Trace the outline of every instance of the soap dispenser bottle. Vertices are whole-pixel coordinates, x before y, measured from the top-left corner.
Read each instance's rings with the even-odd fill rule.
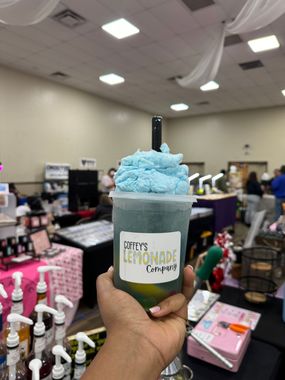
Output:
[[[3,307],[1,301],[0,303],[0,378],[1,380],[1,375],[3,372],[6,365],[6,346],[4,342],[3,329],[3,317],[2,315],[3,311]],[[0,296],[6,299],[8,296],[2,284],[0,284]]]
[[[23,291],[21,287],[23,274],[22,272],[15,272],[11,275],[14,280],[14,289],[12,293],[12,302],[11,313],[16,314],[22,315],[24,310],[23,305]],[[30,348],[30,331],[29,327],[25,324],[18,322],[20,323],[16,323],[16,328],[19,335],[20,343],[19,342],[20,348],[20,352],[21,358],[27,358]],[[7,338],[9,331],[9,327],[5,332],[5,337]]]
[[[61,362],[61,358],[62,358],[68,363],[69,363],[71,367],[71,357],[69,356],[61,345],[57,345],[53,347],[52,352],[55,357],[55,365],[53,366],[52,373],[52,379],[55,380],[60,380],[64,379],[65,375],[65,369],[62,363]]]
[[[79,380],[82,376],[86,369],[86,353],[84,349],[84,343],[88,344],[90,347],[95,348],[95,344],[85,333],[81,332],[80,332],[76,334],[76,339],[78,343],[78,348],[75,355],[75,361],[74,376],[74,380]]]
[[[66,306],[70,308],[74,307],[73,306],[72,302],[68,300],[65,296],[61,295],[57,295],[55,298],[55,302],[57,306],[57,313],[54,317],[55,325],[55,344],[63,346],[64,350],[69,354],[70,354],[71,350],[70,344],[66,338],[65,317],[65,315],[64,310]],[[64,379],[66,380],[70,380],[71,378],[71,364],[68,362],[64,363],[65,373]]]
[[[40,380],[40,370],[42,367],[42,363],[40,359],[36,359],[35,357],[29,364],[29,369],[32,373],[32,380]]]
[[[47,298],[47,284],[45,280],[45,273],[52,271],[62,270],[62,268],[58,266],[52,266],[46,265],[48,266],[40,266],[36,269],[39,273],[39,280],[36,288],[37,294],[37,304],[41,304],[48,305]],[[43,315],[43,321],[45,325],[46,333],[46,339],[47,345],[51,348],[53,340],[53,318],[52,314],[45,312]],[[37,319],[37,314],[34,310],[30,317],[33,321],[35,323]],[[32,331],[29,332],[32,337]],[[32,339],[31,340],[31,347],[32,345]]]
[[[6,343],[7,345],[7,367],[5,373],[4,380],[26,380],[26,368],[23,361],[20,358],[20,350],[19,346],[20,340],[19,335],[17,331],[17,325],[21,323],[22,324],[32,325],[33,324],[32,320],[21,315],[14,313],[10,313],[7,318],[7,322],[10,324],[10,328]]]
[[[27,379],[30,380],[32,379],[32,374],[29,368],[31,361],[36,358],[41,360],[42,366],[40,372],[40,380],[51,380],[51,375],[53,360],[51,352],[47,348],[45,332],[45,325],[43,319],[44,313],[48,313],[52,315],[56,315],[57,311],[43,304],[37,304],[35,307],[35,311],[37,315],[37,321],[33,328],[33,348],[26,361],[27,373]]]

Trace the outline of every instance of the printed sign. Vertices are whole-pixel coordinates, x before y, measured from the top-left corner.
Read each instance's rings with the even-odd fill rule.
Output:
[[[46,163],[45,166],[45,179],[48,180],[67,180],[68,178],[69,171],[71,166],[68,164]]]
[[[180,231],[164,233],[138,233],[121,231],[120,236],[120,266],[119,273],[121,279],[130,282],[145,284],[152,284],[163,283],[173,281],[179,277],[180,269],[180,257],[181,235]]]
[[[96,168],[96,159],[94,158],[80,158],[80,169],[91,170],[95,170]]]

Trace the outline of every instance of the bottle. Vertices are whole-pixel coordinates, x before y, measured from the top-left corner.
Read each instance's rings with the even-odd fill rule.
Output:
[[[55,380],[62,380],[65,376],[65,369],[61,362],[61,358],[63,358],[71,367],[71,358],[64,349],[61,345],[57,345],[53,347],[52,352],[55,357],[55,365],[53,366],[52,373],[52,379]]]
[[[6,345],[4,344],[3,331],[3,320],[2,315],[3,309],[1,301],[0,304],[0,379],[2,378],[1,375],[3,372],[6,365]],[[2,284],[0,284],[0,296],[1,296],[6,299],[8,296]]]
[[[79,380],[82,376],[86,369],[86,353],[84,349],[84,343],[88,344],[90,347],[95,348],[95,344],[85,333],[81,332],[80,332],[76,334],[76,339],[78,343],[78,348],[75,355],[75,361],[74,376],[74,380]]]
[[[54,316],[57,312],[56,310],[47,306],[43,304],[37,304],[35,307],[35,311],[37,315],[37,321],[33,328],[33,336],[34,334],[33,343],[33,348],[26,361],[27,373],[27,380],[32,380],[32,373],[29,369],[29,366],[32,360],[36,358],[41,360],[42,364],[40,371],[40,380],[51,380],[52,363],[52,357],[51,353],[47,348],[45,332],[45,325],[43,319],[44,313],[48,313]]]
[[[16,313],[12,313],[7,316],[7,321],[10,325],[9,334],[8,334],[6,343],[7,345],[7,365],[4,376],[4,380],[26,380],[26,368],[23,361],[20,358],[20,339],[19,335],[17,331],[17,325],[22,324],[32,325],[33,324],[32,320]]]
[[[14,289],[12,293],[12,302],[11,313],[16,314],[23,315],[23,292],[21,287],[23,274],[20,272],[15,272],[11,275],[14,280]],[[19,335],[20,343],[19,342],[20,348],[20,352],[21,358],[27,358],[30,348],[30,330],[28,325],[20,323],[16,323],[16,328]],[[9,331],[9,327],[5,331],[5,337],[7,338]]]
[[[37,294],[37,304],[42,304],[47,305],[47,284],[45,281],[45,273],[56,270],[61,270],[62,268],[58,266],[50,266],[40,266],[36,269],[39,273],[39,280],[36,288]],[[43,315],[43,321],[45,325],[46,333],[46,341],[47,345],[51,350],[54,336],[53,325],[53,315],[45,312]],[[35,323],[37,319],[37,314],[34,310],[30,317],[33,321]],[[33,332],[30,328],[31,344],[31,348],[32,346]]]
[[[31,370],[32,374],[32,380],[39,380],[40,378],[40,370],[42,367],[42,363],[40,359],[36,359],[35,357],[29,364],[29,370]]]
[[[68,300],[65,296],[61,295],[57,295],[55,298],[55,302],[57,306],[57,313],[54,317],[55,325],[55,344],[63,346],[64,350],[69,354],[70,354],[71,350],[70,344],[66,338],[65,319],[65,315],[64,310],[65,306],[72,308],[73,306],[72,302]],[[65,374],[64,379],[66,380],[70,380],[71,378],[71,365],[68,361],[64,364]]]

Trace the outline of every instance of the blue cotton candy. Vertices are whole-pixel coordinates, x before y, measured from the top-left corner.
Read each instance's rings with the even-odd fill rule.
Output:
[[[168,145],[164,143],[161,146],[161,152],[153,151],[138,151],[132,155],[126,157],[121,160],[121,164],[115,176],[116,191],[129,192],[156,193],[179,194],[179,195],[188,194],[189,190],[188,173],[188,167],[181,164],[183,158],[183,154],[171,154]]]

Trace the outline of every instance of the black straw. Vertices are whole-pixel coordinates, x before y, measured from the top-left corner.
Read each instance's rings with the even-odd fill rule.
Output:
[[[160,152],[160,148],[162,141],[162,117],[160,116],[154,116],[152,119],[152,149],[156,151]]]

